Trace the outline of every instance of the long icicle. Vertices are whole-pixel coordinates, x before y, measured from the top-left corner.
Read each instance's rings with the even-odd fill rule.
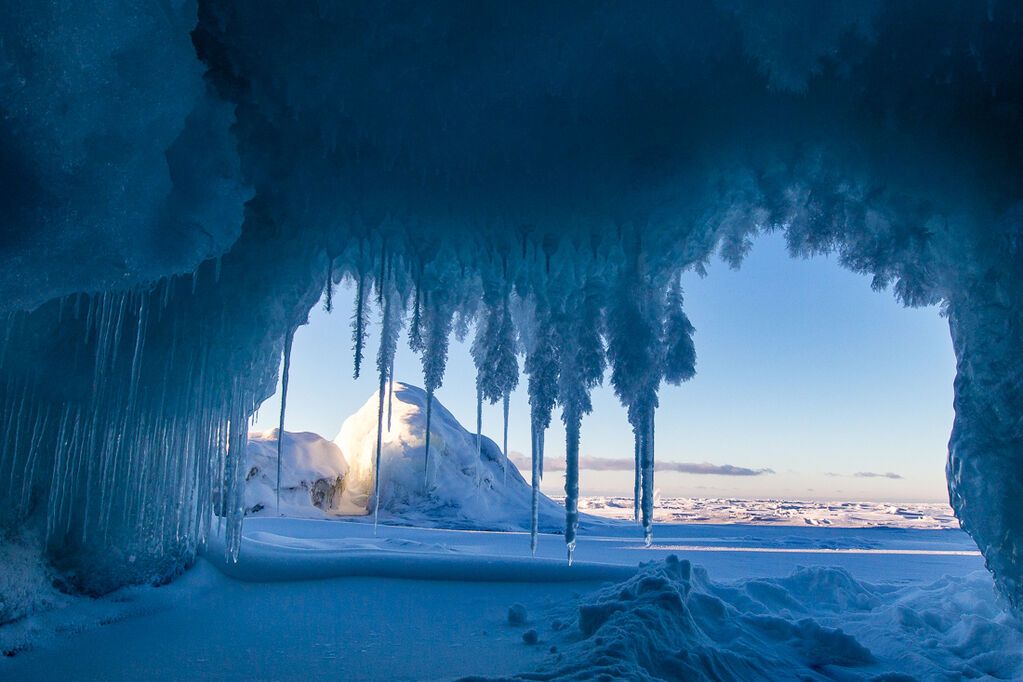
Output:
[[[383,297],[382,325],[378,358],[379,383],[377,433],[374,475],[374,534],[378,524],[380,498],[380,478],[385,396],[389,371],[396,343],[396,320],[392,319],[392,291]]]
[[[395,360],[394,355],[392,355],[388,373],[389,377],[388,399],[387,418],[387,431],[390,432],[391,430],[393,407],[394,377],[394,366]]]
[[[380,470],[382,446],[382,435],[384,403],[384,397],[386,386],[386,372],[381,372],[380,376],[378,400],[378,409],[377,432],[374,474],[374,535],[377,531],[380,499]]]
[[[572,564],[574,551],[576,546],[576,533],[578,526],[579,465],[579,454],[581,415],[577,409],[573,407],[565,418],[566,436],[566,462],[565,485],[566,499],[565,536],[568,564]]]
[[[539,468],[540,456],[539,451],[541,447],[537,421],[534,417],[531,421],[531,462],[532,466],[531,485],[532,492],[531,503],[531,537],[530,542],[531,554],[535,558],[538,542],[538,514],[539,492],[540,472]]]
[[[354,378],[359,379],[363,357],[363,351],[366,334],[365,325],[365,319],[366,301],[365,290],[366,286],[364,273],[360,272],[357,282],[356,289],[356,304],[353,323],[354,365]]]
[[[476,429],[476,444],[475,475],[475,482],[476,490],[479,491],[480,481],[480,468],[482,436],[482,414],[483,396],[481,383],[477,379],[477,391],[476,414],[477,418]]]
[[[430,444],[433,394],[433,390],[428,390],[426,398],[426,415],[425,438],[424,471],[424,489],[428,490],[429,480]]]
[[[503,399],[503,453],[504,457],[503,476],[503,485],[507,486],[507,474],[510,463],[508,456],[508,432],[509,418],[510,392],[505,392]]]
[[[634,437],[634,464],[635,468],[634,475],[634,522],[639,523],[641,511],[641,482],[642,478],[641,459],[642,454],[641,449],[641,436],[639,428],[635,426],[633,427]]]
[[[334,286],[333,279],[333,258],[329,258],[324,297],[325,297],[324,309],[329,315],[333,310],[333,290]]]
[[[284,433],[286,406],[290,366],[290,359],[295,329],[290,327],[285,337],[281,385],[281,404],[277,443],[276,499],[276,513],[280,516],[280,496],[282,465],[282,448]]]
[[[654,409],[651,407],[646,415],[644,426],[646,433],[643,439],[642,452],[643,485],[642,496],[642,519],[644,535],[644,542],[647,547],[651,546],[653,539],[653,502],[654,486],[653,445]]]

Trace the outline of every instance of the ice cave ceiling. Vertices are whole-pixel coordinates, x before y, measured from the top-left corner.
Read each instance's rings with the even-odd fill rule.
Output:
[[[481,394],[496,402],[525,370],[538,434],[557,408],[572,438],[588,408],[588,391],[605,370],[626,408],[644,468],[651,463],[657,387],[690,377],[695,359],[677,276],[719,252],[737,264],[757,232],[783,229],[795,256],[836,250],[844,266],[872,275],[908,305],[944,304],[959,361],[948,473],[952,506],[983,552],[1003,594],[1023,603],[1023,361],[1020,278],[1023,256],[1023,3],[998,1],[628,3],[336,2],[243,3],[234,0],[16,3],[3,0],[0,54],[0,310],[4,311],[0,484],[11,500],[0,513],[5,526],[41,524],[52,561],[94,592],[130,580],[164,579],[187,563],[208,530],[211,508],[235,530],[240,522],[237,455],[250,413],[275,387],[283,342],[325,290],[344,277],[356,281],[364,306],[354,313],[353,339],[338,339],[339,352],[358,352],[367,326],[388,342],[363,368],[386,376],[394,344],[408,340],[421,350],[426,389],[442,384],[448,334],[475,326]]]

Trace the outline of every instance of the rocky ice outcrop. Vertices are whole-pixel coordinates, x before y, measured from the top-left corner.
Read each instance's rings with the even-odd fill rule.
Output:
[[[342,503],[342,491],[349,468],[341,449],[336,445],[314,433],[304,432],[294,433],[286,431],[281,445],[280,478],[278,482],[278,429],[272,429],[263,433],[249,434],[245,463],[245,511],[247,515],[317,516],[333,513],[346,513]],[[278,488],[280,493],[278,509]]]
[[[467,431],[435,397],[432,406],[430,456],[428,466],[425,458],[426,394],[423,389],[407,384],[395,382],[390,427],[384,429],[381,449],[380,484],[380,509],[383,518],[394,521],[462,528],[505,530],[528,530],[530,526],[531,489],[514,464],[509,462],[490,438],[482,435],[478,457],[476,435]],[[373,513],[375,506],[373,497],[378,407],[377,396],[372,396],[359,411],[345,420],[335,442],[345,454],[351,465],[342,496],[343,508]],[[541,527],[545,530],[561,530],[565,509],[545,496],[540,496]]]

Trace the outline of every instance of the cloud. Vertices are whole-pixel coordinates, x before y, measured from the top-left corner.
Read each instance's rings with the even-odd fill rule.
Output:
[[[771,468],[754,469],[727,464],[719,465],[708,463],[695,463],[662,461],[655,463],[655,471],[684,473],[704,475],[743,476],[758,476],[776,473]],[[607,458],[582,456],[580,460],[580,468],[601,471],[634,471],[634,460],[623,458]],[[512,451],[509,457],[515,465],[524,470],[529,470],[531,466],[530,458],[519,452]],[[564,461],[559,459],[544,460],[545,471],[562,471],[565,467]]]
[[[883,478],[895,480],[900,480],[904,478],[902,475],[892,472],[883,473],[866,471],[867,472],[859,472],[852,474],[844,474],[832,472],[826,472],[825,475],[831,477],[846,477],[869,478]]]

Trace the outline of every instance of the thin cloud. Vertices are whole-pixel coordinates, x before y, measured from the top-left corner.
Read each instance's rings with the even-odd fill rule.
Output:
[[[741,476],[758,476],[776,473],[771,468],[754,469],[727,464],[719,465],[708,463],[693,463],[662,461],[655,463],[655,471],[704,475]],[[635,465],[633,459],[589,457],[584,456],[579,459],[580,468],[599,471],[633,471]],[[510,460],[521,469],[528,470],[531,466],[530,458],[519,452],[512,451],[509,456]],[[561,471],[565,469],[564,460],[552,459],[544,461],[544,470],[549,471]]]
[[[846,477],[869,478],[882,478],[894,480],[901,480],[905,478],[901,475],[893,472],[885,472],[885,473],[865,471],[866,472],[857,472],[853,474],[844,474],[832,472],[826,472],[825,475],[829,477]]]
[[[902,475],[892,472],[881,473],[875,472],[858,472],[853,475],[859,478],[884,478],[896,480],[903,479]]]

